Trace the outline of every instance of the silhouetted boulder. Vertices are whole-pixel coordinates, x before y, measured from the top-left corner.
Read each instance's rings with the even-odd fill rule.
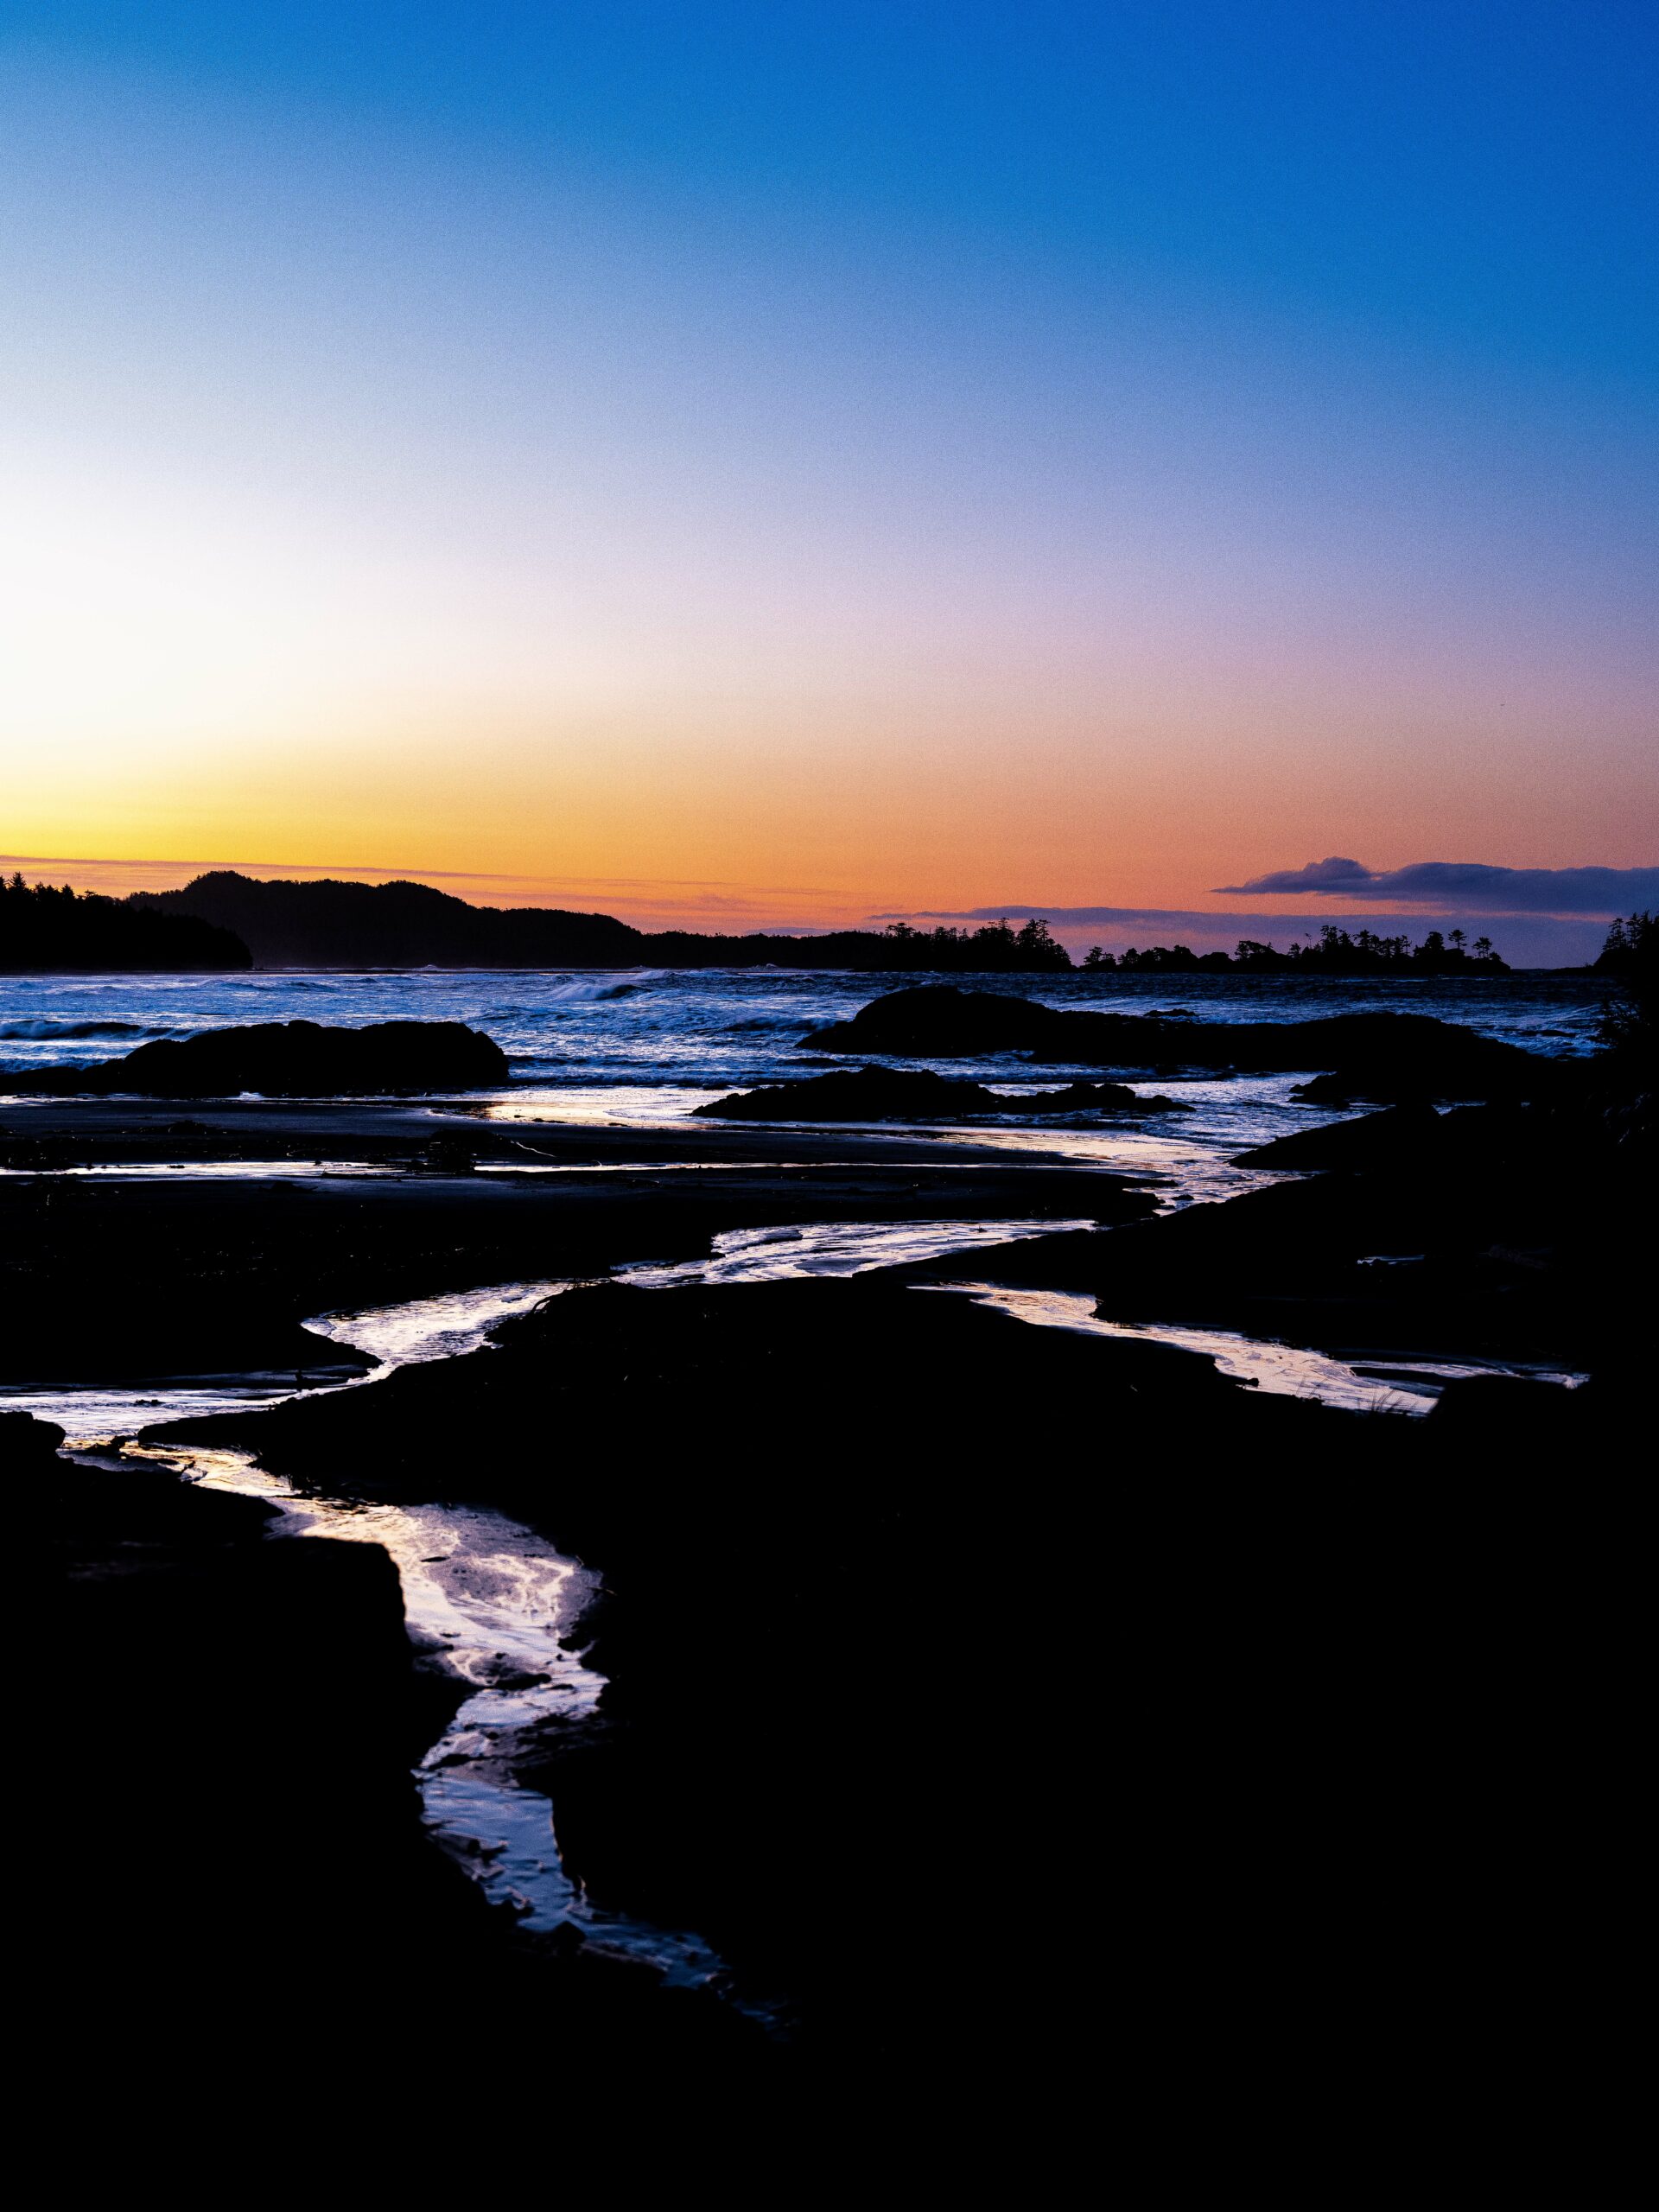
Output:
[[[0,1411],[0,1474],[35,1474],[54,1462],[66,1432],[57,1424],[40,1420],[25,1412]]]
[[[1343,1014],[1306,1022],[1237,1024],[1056,1008],[1004,994],[964,992],[950,986],[924,986],[889,994],[843,1020],[807,1034],[802,1045],[837,1052],[957,1058],[1018,1052],[1039,1063],[1108,1065],[1127,1069],[1274,1071],[1333,1071],[1331,1083],[1310,1084],[1302,1095],[1322,1103],[1357,1096],[1386,1102],[1541,1096],[1557,1083],[1554,1062],[1433,1017],[1389,1013]]]
[[[1096,1110],[1129,1114],[1152,1114],[1196,1110],[1187,1102],[1179,1101],[1161,1094],[1140,1095],[1128,1085],[1111,1082],[1075,1083],[1065,1090],[1019,1102],[1019,1109],[1039,1115]]]
[[[1560,1087],[1562,1064],[1480,1034],[1469,1027],[1426,1016],[1379,1013],[1336,1016],[1323,1021],[1284,1026],[1287,1037],[1300,1058],[1272,1063],[1282,1069],[1295,1065],[1327,1069],[1332,1072],[1300,1087],[1296,1095],[1316,1103],[1351,1096],[1394,1105],[1437,1099],[1465,1101],[1548,1097]],[[1267,1065],[1262,1060],[1240,1065]]]
[[[692,1110],[696,1116],[762,1122],[810,1119],[851,1120],[931,1119],[1011,1110],[1019,1103],[1001,1097],[978,1083],[950,1079],[927,1071],[895,1071],[869,1065],[784,1084],[770,1085],[713,1100]]]
[[[1056,1010],[1008,994],[963,991],[948,984],[914,987],[891,993],[863,1007],[849,1020],[835,1022],[804,1037],[802,1044],[842,1052],[872,1052],[906,1056],[958,1058],[1009,1051],[1036,1051],[1050,1033]]]
[[[1189,1110],[1166,1096],[1141,1097],[1128,1086],[1116,1084],[1075,1084],[1060,1091],[1020,1096],[1005,1096],[970,1080],[948,1078],[929,1071],[896,1071],[869,1065],[861,1068],[727,1096],[692,1109],[696,1116],[751,1121],[939,1119],[991,1114],[1045,1117],[1093,1109],[1138,1114]]]
[[[183,1040],[154,1039],[120,1059],[76,1069],[56,1068],[6,1079],[14,1091],[61,1096],[122,1093],[173,1097],[226,1096],[248,1092],[275,1096],[324,1096],[496,1088],[511,1080],[506,1057],[490,1038],[461,1023],[396,1021],[350,1029],[299,1020],[208,1031]]]

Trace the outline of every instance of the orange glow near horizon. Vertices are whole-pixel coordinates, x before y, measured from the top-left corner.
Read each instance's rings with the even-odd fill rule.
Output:
[[[1339,850],[1377,866],[1464,857],[1521,867],[1649,864],[1655,826],[1635,742],[1624,773],[1563,789],[1552,716],[1446,734],[1443,765],[1427,789],[1415,767],[1424,734],[1402,734],[1393,715],[1351,712],[1293,734],[1236,699],[1224,735],[1206,721],[1160,728],[1151,715],[1095,732],[1077,711],[975,728],[938,715],[868,714],[861,728],[779,713],[775,739],[743,715],[720,730],[646,723],[546,737],[521,725],[334,742],[283,741],[228,748],[184,741],[97,745],[104,764],[66,786],[58,747],[26,760],[8,779],[5,843],[18,855],[73,855],[81,887],[133,888],[226,864],[255,874],[411,875],[487,904],[565,904],[702,927],[826,926],[883,912],[953,911],[1012,900],[1199,909],[1236,906],[1214,887]]]

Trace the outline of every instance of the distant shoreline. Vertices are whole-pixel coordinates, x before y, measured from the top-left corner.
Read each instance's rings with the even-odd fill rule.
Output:
[[[245,969],[174,968],[0,967],[0,979],[198,976],[208,981],[236,976],[510,974],[545,975],[624,975],[633,973],[734,975],[867,976],[887,980],[941,974],[934,969],[876,969],[851,964],[707,963],[686,965],[642,958],[632,962],[423,962],[261,963]],[[1068,970],[1037,971],[997,969],[948,971],[954,980],[983,986],[1013,982],[1046,987],[1067,980],[1141,980],[1170,989],[1193,984],[1239,983],[1257,987],[1274,981],[1346,989],[1367,982],[1392,987],[1414,983],[1436,988],[1471,982],[1484,988],[1544,977],[1612,981],[1592,966],[1510,967],[1501,973],[1482,974],[1297,970],[1090,970],[1075,965]]]

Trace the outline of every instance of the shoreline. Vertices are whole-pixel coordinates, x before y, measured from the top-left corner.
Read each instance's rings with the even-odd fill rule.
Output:
[[[607,1687],[579,1726],[543,1719],[512,1750],[511,1773],[551,1801],[561,1859],[601,1909],[696,1933],[750,1980],[799,2005],[801,2058],[896,2079],[927,2055],[1009,2034],[1065,2067],[1068,2002],[1079,1973],[1161,2045],[1184,2033],[1168,1980],[1287,1975],[1316,2010],[1329,1926],[1385,2006],[1451,1942],[1476,1942],[1493,1988],[1509,1990],[1501,1923],[1539,1883],[1547,1837],[1516,1851],[1472,1937],[1430,1869],[1399,1872],[1402,1828],[1365,1833],[1381,1774],[1408,1818],[1449,1821],[1459,1850],[1491,1852],[1522,1778],[1516,1764],[1484,1798],[1445,1779],[1467,1723],[1461,1697],[1495,1638],[1515,1652],[1517,1717],[1535,1663],[1583,1688],[1604,1647],[1571,1469],[1605,1495],[1640,1381],[1643,1301],[1632,1295],[1652,1189],[1597,1104],[1592,1071],[1536,1107],[1290,1119],[1299,1160],[1341,1137],[1340,1165],[1254,1171],[1259,1188],[1179,1207],[1179,1181],[1065,1153],[1077,1133],[535,1123],[526,1171],[524,1123],[405,1102],[41,1101],[0,1109],[0,1147],[33,1146],[32,1166],[0,1179],[10,1388],[22,1362],[66,1391],[188,1374],[306,1342],[319,1382],[353,1362],[305,1320],[500,1283],[574,1286],[493,1331],[490,1345],[149,1433],[146,1447],[250,1450],[303,1493],[504,1513],[600,1580],[581,1647]],[[497,2017],[653,2064],[766,2069],[740,2031],[626,1967],[626,1999],[594,1996],[586,1947],[522,1936],[480,1903],[448,1973],[462,1992],[486,1953]],[[147,1477],[110,1518],[64,1632],[94,1663],[148,1587],[229,1654],[221,1609],[270,1573],[242,1555],[377,1548],[264,1538],[163,1544]],[[1592,1379],[1571,1392],[1533,1376],[1454,1376],[1427,1418],[1358,1413],[1249,1385],[1199,1349],[1148,1340],[1136,1323],[1282,1340],[1357,1360],[1548,1352]],[[165,1891],[200,1979],[229,1921],[225,1884],[191,1874],[181,1821],[209,1821],[196,1750],[181,1741],[144,1781],[139,1706],[115,1701],[97,1723],[179,1863]],[[264,1668],[269,1711],[246,1716],[249,1761],[271,1787],[264,1740],[330,1728],[302,1667],[285,1687],[294,1608],[278,1594],[247,1603],[214,1728],[238,1726],[237,1669]],[[850,1275],[835,1270],[901,1224],[979,1224],[979,1243]],[[1033,1327],[960,1287],[1085,1299],[1100,1328]],[[420,1841],[404,1773],[401,1805],[340,1828],[342,1861]],[[404,1691],[345,1700],[380,1760]],[[326,1856],[328,1791],[317,1780],[289,1808]],[[1346,1902],[1387,1869],[1395,1896],[1369,1932]],[[182,1645],[151,1668],[150,1707],[191,1679]],[[1313,1869],[1301,1843],[1336,1804],[1347,1825]],[[794,1239],[798,1280],[741,1280]],[[1554,1592],[1548,1637],[1516,1609],[1541,1585]],[[1251,1946],[1262,1916],[1280,1930],[1276,1962]],[[205,1501],[175,1484],[169,1528]],[[377,1964],[388,2005],[411,1969]]]

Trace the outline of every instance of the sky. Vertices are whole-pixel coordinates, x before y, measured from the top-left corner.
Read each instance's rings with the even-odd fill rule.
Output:
[[[695,927],[825,926],[880,914],[1049,911],[1070,942],[1147,929],[1103,917],[1456,915],[1578,958],[1598,913],[1632,905],[1659,855],[1659,296],[1653,133],[1659,17],[1649,5],[974,4],[352,4],[5,3],[0,34],[0,842],[28,868],[108,887],[185,879],[200,866],[420,878],[497,902],[576,905]]]

